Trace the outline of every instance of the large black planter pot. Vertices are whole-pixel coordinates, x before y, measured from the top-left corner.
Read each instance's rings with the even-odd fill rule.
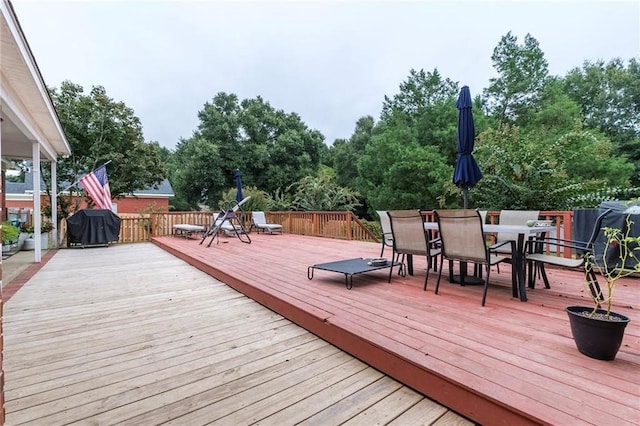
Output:
[[[594,308],[579,306],[571,306],[566,308],[569,317],[572,334],[578,350],[583,354],[592,358],[603,360],[613,360],[615,357],[621,345],[625,328],[630,320],[625,316],[611,311],[610,315],[619,319],[610,321],[589,317],[580,314],[583,312],[591,313]],[[598,309],[597,312],[606,314],[606,310]]]

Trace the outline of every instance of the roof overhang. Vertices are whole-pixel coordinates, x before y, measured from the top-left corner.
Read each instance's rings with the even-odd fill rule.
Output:
[[[3,158],[22,159],[32,159],[32,144],[37,142],[44,157],[43,160],[56,161],[58,156],[70,155],[71,151],[44,81],[9,0],[0,0],[0,64],[0,109],[1,153]]]
[[[135,192],[131,195],[127,195],[122,198],[156,198],[161,199],[166,198],[170,198],[175,196],[174,194],[160,193],[151,194],[149,193],[137,193]]]
[[[17,194],[6,194],[6,200],[9,201],[33,201],[33,192],[29,192],[31,193]]]

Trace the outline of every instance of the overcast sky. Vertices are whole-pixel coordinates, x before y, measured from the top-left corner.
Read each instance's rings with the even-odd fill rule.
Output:
[[[511,30],[521,44],[528,32],[538,40],[552,74],[561,75],[588,60],[640,57],[640,1],[513,1],[509,2],[463,1],[374,1],[253,1],[50,1],[12,0],[16,13],[47,85],[57,87],[66,79],[83,86],[87,92],[95,85],[103,85],[110,97],[131,107],[142,122],[145,139],[173,149],[180,138],[189,138],[198,125],[197,112],[219,92],[235,93],[242,99],[261,96],[275,108],[298,113],[309,127],[320,131],[329,145],[337,138],[349,138],[359,117],[371,114],[377,121],[385,95],[394,96],[411,69],[431,71],[436,67],[442,75],[469,87],[473,96],[481,93],[494,73],[490,57],[501,37]]]

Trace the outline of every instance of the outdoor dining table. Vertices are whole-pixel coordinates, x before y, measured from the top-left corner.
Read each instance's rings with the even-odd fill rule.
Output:
[[[503,233],[518,234],[518,238],[516,242],[516,251],[512,267],[516,269],[516,281],[512,283],[513,297],[520,297],[520,301],[527,301],[525,271],[524,253],[525,243],[525,237],[548,232],[553,228],[546,226],[509,225],[491,224],[483,224],[483,231],[486,233]],[[438,226],[437,222],[424,222],[425,231],[438,231]]]

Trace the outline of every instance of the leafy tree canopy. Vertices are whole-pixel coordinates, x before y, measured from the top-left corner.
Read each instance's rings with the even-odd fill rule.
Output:
[[[537,40],[529,34],[525,35],[524,44],[520,45],[516,37],[509,32],[501,38],[491,57],[498,76],[490,79],[490,85],[485,91],[485,95],[488,101],[490,112],[499,119],[500,123],[509,122],[523,124],[522,119],[526,118],[526,112],[531,109],[535,109],[539,100],[541,92],[547,82],[548,74],[548,65],[546,60]]]
[[[203,204],[214,209],[218,209],[218,203],[221,198],[221,191],[231,186],[224,175],[222,169],[223,163],[218,146],[202,138],[194,137],[180,141],[177,145],[173,160],[175,167],[172,184],[176,193],[179,193],[186,203],[193,208],[199,209]]]
[[[53,88],[50,92],[64,132],[70,145],[72,152],[69,157],[59,159],[57,166],[57,180],[60,185],[72,183],[102,164],[110,160],[107,169],[111,193],[116,198],[150,186],[158,185],[165,178],[165,169],[161,161],[160,148],[157,143],[145,143],[140,122],[132,110],[122,102],[117,102],[108,96],[105,89],[95,85],[87,95],[82,87],[66,80],[59,89]],[[45,167],[42,174],[49,189],[51,177],[49,169]],[[60,203],[63,208],[61,213],[65,217],[70,213],[66,204]]]
[[[411,70],[396,94],[384,97],[379,123],[369,116],[358,119],[353,135],[348,139],[337,139],[329,149],[322,144],[322,135],[305,127],[298,116],[274,109],[260,97],[239,101],[235,95],[220,93],[200,112],[200,125],[194,136],[217,147],[209,162],[222,170],[222,176],[204,184],[190,180],[192,199],[217,198],[215,194],[233,186],[233,169],[241,168],[244,182],[270,193],[272,205],[284,209],[327,205],[314,190],[322,184],[351,190],[365,206],[363,210],[373,213],[376,209],[458,207],[462,202],[460,191],[451,181],[456,155],[458,85],[435,70],[431,72]],[[640,168],[638,132],[638,60],[632,59],[627,66],[620,61],[589,63],[563,77],[549,76],[547,62],[537,40],[527,33],[522,43],[509,31],[493,50],[492,59],[497,75],[473,102],[477,137],[476,158],[486,177],[470,192],[471,204],[489,208],[517,208],[556,209],[592,205],[599,199],[623,192]],[[332,167],[336,178],[318,172],[318,164]]]
[[[611,143],[599,133],[577,128],[556,138],[544,138],[536,131],[525,131],[515,126],[504,125],[500,130],[491,129],[479,135],[476,145],[475,156],[482,165],[484,177],[470,193],[474,204],[489,209],[538,209],[542,210],[569,209],[577,207],[593,207],[593,205],[577,205],[581,196],[595,192],[604,187],[614,187],[626,184],[633,168],[631,164],[622,159],[611,156]]]
[[[587,60],[581,68],[575,68],[567,74],[564,80],[564,89],[570,98],[580,106],[584,125],[589,128],[598,129],[612,140],[614,148],[614,154],[628,158],[636,167],[632,179],[632,183],[640,186],[640,58],[633,58],[626,64],[620,59],[614,59],[607,63],[601,60],[593,62]]]
[[[198,115],[200,123],[192,139],[183,143],[194,147],[179,147],[176,151],[176,161],[180,168],[191,168],[190,172],[182,171],[175,177],[180,191],[185,190],[190,203],[204,203],[215,208],[224,190],[234,185],[234,169],[239,168],[242,172],[244,184],[257,187],[268,193],[273,193],[279,188],[285,188],[304,177],[314,175],[318,168],[323,150],[323,136],[318,131],[309,129],[297,114],[275,109],[260,97],[239,101],[237,95],[221,92],[216,95],[211,102],[207,102]]]
[[[452,177],[453,168],[445,162],[443,157],[434,146],[422,146],[417,142],[415,134],[408,128],[396,127],[391,131],[384,131],[379,135],[375,136],[358,163],[358,189],[368,200],[371,210],[411,209],[415,208],[432,209],[439,205],[438,198],[442,193],[443,182]]]
[[[253,186],[243,186],[243,193],[244,197],[249,197],[251,198],[242,205],[242,210],[246,212],[257,211],[264,211],[271,210],[270,206],[271,204],[271,197],[263,191]],[[220,205],[227,208],[233,207],[236,203],[237,188],[234,186],[223,193],[222,199]]]
[[[355,188],[357,175],[358,174],[357,165],[358,160],[363,154],[373,135],[375,124],[372,116],[361,117],[357,122],[353,135],[347,140],[342,139],[336,140],[330,150],[333,151],[333,167],[335,171],[337,184],[341,186]]]
[[[97,86],[86,95],[81,87],[67,81],[51,95],[74,153],[58,166],[59,181],[73,181],[107,160],[112,192],[120,195],[161,181],[165,164],[176,193],[175,206],[184,209],[207,205],[215,209],[235,188],[234,169],[242,170],[244,186],[263,194],[260,203],[276,209],[355,209],[361,202],[371,215],[376,209],[458,207],[462,201],[459,191],[451,182],[456,155],[458,85],[437,71],[411,70],[395,94],[384,97],[379,121],[368,115],[357,120],[352,137],[337,140],[328,148],[321,133],[306,126],[298,114],[275,109],[260,97],[241,100],[234,94],[220,92],[198,112],[199,124],[192,137],[179,142],[174,153],[153,143],[144,143],[140,123],[129,107],[108,97],[104,88]],[[511,208],[558,209],[595,205],[600,199],[633,192],[624,192],[631,185],[640,186],[640,59],[586,62],[563,77],[549,75],[548,65],[537,40],[527,33],[522,43],[510,32],[501,38],[491,57],[496,73],[484,91],[474,87],[473,111],[477,135],[475,156],[485,177],[470,193],[471,205],[494,209]]]
[[[352,211],[355,207],[359,205],[357,194],[348,188],[341,187],[336,184],[334,174],[325,169],[324,173],[319,173],[318,176],[308,176],[304,177],[298,182],[291,186],[295,190],[293,204],[294,208],[298,210],[313,211]]]
[[[450,163],[455,160],[456,148],[455,143],[457,120],[457,110],[455,106],[459,90],[458,85],[449,79],[441,76],[436,68],[433,72],[417,71],[412,69],[406,81],[400,84],[399,93],[390,98],[385,95],[381,115],[381,122],[384,126],[381,131],[393,131],[397,127],[408,127],[415,134],[416,142],[423,146],[434,146]]]

